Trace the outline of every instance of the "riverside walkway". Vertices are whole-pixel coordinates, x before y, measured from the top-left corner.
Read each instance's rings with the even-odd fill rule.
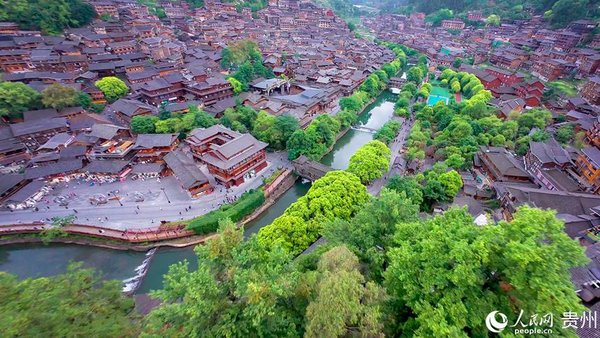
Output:
[[[131,243],[138,243],[162,241],[192,236],[195,235],[193,231],[185,229],[185,225],[175,226],[161,226],[153,228],[126,230],[120,230],[89,225],[73,224],[59,228],[66,233],[73,235],[79,235],[126,242]],[[22,224],[4,225],[0,226],[0,235],[8,235],[31,234],[40,233],[45,230],[49,230],[55,227],[42,223],[31,223],[29,224]]]

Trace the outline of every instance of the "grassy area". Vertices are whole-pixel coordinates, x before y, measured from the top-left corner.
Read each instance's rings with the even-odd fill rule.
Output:
[[[277,169],[275,172],[268,177],[263,180],[264,185],[266,186],[270,184],[276,180],[278,176],[280,176],[284,171],[284,169]]]
[[[237,222],[249,215],[257,208],[264,203],[265,197],[262,190],[249,190],[243,194],[237,201],[231,204],[222,205],[219,209],[212,211],[202,216],[185,221],[183,223],[187,224],[187,228],[201,235],[216,232],[220,221],[225,219],[229,219],[234,222]]]
[[[550,88],[554,89],[555,91],[564,95],[568,97],[572,97],[577,95],[578,90],[577,89],[577,84],[574,82],[570,82],[562,80],[555,80],[557,81],[548,82],[546,85]]]

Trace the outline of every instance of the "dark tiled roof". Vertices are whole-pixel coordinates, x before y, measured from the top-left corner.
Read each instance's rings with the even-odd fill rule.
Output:
[[[27,179],[35,179],[54,175],[61,174],[68,174],[72,172],[76,171],[82,168],[83,164],[81,159],[70,159],[66,160],[61,160],[57,162],[42,166],[31,168],[27,168],[25,171],[25,175]]]
[[[555,139],[552,138],[545,142],[530,142],[530,149],[531,153],[537,157],[542,163],[554,163],[558,165],[562,165],[570,162],[570,157],[567,152]]]
[[[4,194],[11,189],[20,183],[25,179],[25,175],[23,174],[3,174],[1,175],[0,176],[0,195]]]
[[[11,124],[10,127],[15,137],[16,136],[21,136],[45,131],[59,128],[67,126],[67,119],[58,117],[60,118],[42,119],[34,120],[34,121]]]
[[[129,164],[129,160],[97,160],[91,162],[83,169],[87,172],[93,174],[117,174],[121,173],[124,168]]]
[[[190,189],[207,183],[209,181],[196,164],[195,161],[180,150],[172,151],[164,157],[166,163],[185,189]]]
[[[138,134],[134,149],[151,149],[157,147],[167,147],[171,146],[176,139],[178,134]]]
[[[23,202],[41,190],[45,186],[45,182],[37,180],[33,181],[26,185],[14,194],[7,199],[6,202],[14,202],[19,203]]]

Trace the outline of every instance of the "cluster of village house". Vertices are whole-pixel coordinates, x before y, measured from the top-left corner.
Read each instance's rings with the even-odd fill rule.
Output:
[[[575,132],[585,132],[585,146],[582,150],[559,144],[554,138],[541,142],[530,142],[527,154],[521,158],[501,147],[481,147],[475,158],[475,175],[465,173],[463,177],[465,194],[481,199],[497,198],[501,205],[495,218],[510,220],[517,207],[525,204],[541,208],[549,208],[557,211],[557,216],[565,221],[567,233],[587,246],[586,254],[593,260],[590,265],[572,271],[573,281],[582,299],[588,303],[600,299],[600,226],[600,53],[600,34],[586,46],[581,48],[581,42],[599,23],[587,20],[577,20],[561,31],[546,29],[540,17],[519,21],[503,20],[499,26],[469,27],[462,20],[444,20],[438,29],[426,24],[422,13],[414,13],[410,16],[386,15],[365,21],[366,26],[380,39],[404,44],[426,54],[432,68],[441,65],[451,67],[455,59],[473,57],[474,65],[461,65],[460,70],[474,74],[493,95],[492,105],[497,107],[498,117],[506,119],[511,112],[522,112],[533,107],[545,107],[551,111],[556,123],[548,128],[551,133],[564,123],[575,124]],[[576,97],[556,97],[542,103],[542,97],[548,81],[578,78],[583,82]],[[469,21],[484,21],[482,13],[473,11],[468,14]]]
[[[149,177],[174,174],[185,189],[194,197],[212,191],[213,187],[199,166],[205,166],[218,183],[228,187],[240,184],[266,167],[265,144],[246,134],[241,134],[220,126],[193,130],[183,142],[175,135],[135,135],[129,129],[131,118],[142,115],[157,115],[159,106],[167,101],[166,109],[173,113],[186,113],[190,106],[197,106],[216,117],[239,102],[274,115],[288,114],[297,118],[302,126],[306,126],[317,114],[334,110],[339,98],[352,92],[369,74],[395,57],[389,49],[355,38],[342,19],[306,0],[270,0],[268,7],[254,14],[247,8],[238,13],[232,4],[208,0],[202,8],[192,9],[183,1],[179,4],[161,3],[168,18],[161,20],[150,14],[148,8],[132,0],[91,2],[98,14],[111,17],[108,21],[96,20],[89,26],[64,30],[64,36],[46,36],[36,32],[20,30],[14,23],[0,22],[0,67],[3,81],[20,81],[39,91],[56,82],[89,94],[96,103],[107,103],[102,92],[93,83],[106,76],[116,76],[124,80],[131,90],[128,96],[106,106],[103,114],[93,114],[80,107],[26,111],[22,120],[0,121],[0,203],[14,207],[31,206],[34,198],[39,198],[45,183],[77,177],[102,181],[112,181],[129,177]],[[248,38],[258,43],[265,63],[278,77],[274,79],[256,79],[250,91],[236,97],[220,66],[222,49],[232,42]]]

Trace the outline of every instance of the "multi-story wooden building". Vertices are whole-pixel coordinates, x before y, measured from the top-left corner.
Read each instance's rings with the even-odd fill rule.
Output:
[[[162,161],[164,156],[175,149],[179,143],[177,136],[177,134],[138,134],[133,149],[138,151],[135,156],[138,161],[149,162],[153,162]]]
[[[600,104],[600,76],[595,76],[590,78],[583,88],[581,92],[582,97],[583,97],[593,104]]]
[[[482,146],[476,154],[475,165],[482,168],[490,177],[491,181],[510,182],[528,182],[530,179],[529,175],[523,168],[521,164],[517,161],[513,155],[508,152],[505,148],[495,147],[488,147]]]
[[[128,124],[130,123],[132,118],[136,116],[149,115],[156,115],[158,111],[156,107],[147,104],[136,100],[122,98],[109,105],[107,109],[111,112],[114,113],[116,118],[125,123]]]
[[[266,155],[266,150],[267,144],[257,140],[250,134],[241,134],[231,130],[221,125],[216,125],[209,128],[203,129],[199,128],[192,131],[186,140],[190,146],[195,157],[207,165],[210,173],[220,182],[227,187],[236,186],[242,184],[245,180],[255,176],[259,172],[267,166]]]
[[[222,77],[218,76],[214,76],[206,79],[206,81],[193,84],[186,88],[187,92],[193,95],[197,100],[202,101],[206,105],[210,105],[216,102],[233,96],[233,90],[230,83]]]
[[[460,30],[464,29],[465,25],[465,24],[463,21],[459,20],[443,20],[441,24],[441,27],[445,29],[456,29]]]
[[[591,185],[594,193],[600,192],[600,150],[595,147],[588,147],[581,150],[581,152],[577,158],[576,163],[577,168],[582,177]]]
[[[36,150],[41,145],[45,143],[53,136],[59,133],[67,132],[69,129],[67,119],[63,117],[54,117],[56,118],[37,119],[20,123],[10,124],[9,126],[14,137],[18,139],[28,147],[32,151]]]
[[[177,150],[168,153],[164,158],[168,168],[167,174],[172,173],[179,181],[183,189],[187,190],[193,198],[212,192],[213,189],[207,178],[202,172],[193,159],[188,156],[181,150]]]
[[[97,14],[101,16],[101,15],[106,14],[114,18],[119,18],[118,9],[117,5],[114,3],[106,1],[101,1],[97,2],[93,2],[92,5],[94,8]]]
[[[536,182],[547,189],[561,191],[579,191],[579,186],[564,170],[573,167],[569,154],[557,141],[552,138],[545,142],[530,142],[530,148],[524,158],[525,169],[529,172]]]
[[[586,134],[586,139],[585,139],[587,143],[595,147],[600,148],[600,116],[594,120],[592,128],[587,131]]]

